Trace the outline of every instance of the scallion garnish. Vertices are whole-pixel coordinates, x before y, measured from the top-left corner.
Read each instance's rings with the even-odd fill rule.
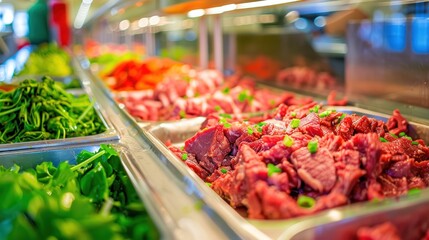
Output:
[[[293,145],[294,141],[289,135],[285,135],[283,140],[283,144],[287,147],[291,147]]]
[[[312,153],[312,154],[317,152],[318,148],[318,141],[316,140],[312,141],[309,141],[307,147],[310,153]]]
[[[310,112],[317,113],[318,113],[318,112],[320,108],[320,106],[319,105],[315,105],[314,107],[310,109]]]
[[[271,163],[270,162],[267,166],[268,170],[268,176],[270,177],[275,173],[280,173],[283,171],[280,168],[275,165]]]
[[[188,154],[186,153],[182,153],[182,156],[181,157],[183,161],[187,160],[188,158]]]
[[[186,118],[186,112],[184,110],[180,110],[179,115],[181,119]]]
[[[388,142],[385,138],[381,137],[378,139],[382,142]]]
[[[302,195],[300,195],[297,200],[297,203],[300,207],[305,208],[311,208],[316,204],[316,200],[313,198],[308,196]]]
[[[291,127],[294,128],[298,128],[300,124],[300,119],[292,119],[291,123]]]

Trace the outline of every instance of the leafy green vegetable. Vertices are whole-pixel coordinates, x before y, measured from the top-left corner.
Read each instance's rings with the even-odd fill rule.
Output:
[[[83,95],[76,97],[68,93],[57,83],[48,77],[44,77],[41,83],[34,80],[25,80],[19,84],[19,86],[12,91],[0,93],[0,143],[10,143],[64,138],[93,135],[98,134],[106,130],[104,125],[95,110],[87,95]]]
[[[270,178],[273,174],[277,173],[281,173],[283,171],[280,168],[275,165],[271,163],[268,163],[267,167],[268,169],[268,175]]]
[[[34,50],[30,55],[25,64],[23,68],[18,75],[47,75],[61,77],[70,76],[72,73],[72,69],[70,65],[71,59],[69,55],[63,50],[56,45],[52,44],[43,45]]]
[[[0,234],[8,239],[151,239],[159,239],[159,234],[154,224],[148,215],[121,163],[117,152],[110,145],[102,145],[97,153],[82,151],[78,156],[78,165],[72,166],[67,162],[63,162],[56,168],[51,162],[44,162],[31,169],[19,173],[19,166],[14,166],[8,170],[0,165],[0,191],[2,195],[2,200],[0,204]]]
[[[315,205],[316,201],[315,199],[304,195],[300,195],[297,200],[297,202],[300,207],[307,208],[311,208]]]

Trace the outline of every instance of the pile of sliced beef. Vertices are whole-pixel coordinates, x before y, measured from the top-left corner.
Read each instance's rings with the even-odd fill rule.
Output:
[[[259,112],[271,110],[277,107],[281,104],[291,105],[296,104],[304,104],[313,101],[309,98],[297,99],[292,93],[280,93],[265,89],[256,88],[254,81],[237,76],[232,77],[226,81],[219,72],[212,70],[204,70],[200,71],[189,69],[188,74],[167,76],[154,90],[134,91],[117,93],[116,98],[132,116],[144,121],[154,121],[177,120],[184,118],[190,118],[200,116],[206,116],[217,113],[240,115],[244,113]]]
[[[315,101],[301,105],[280,105],[272,117],[260,124],[252,124],[244,121],[216,120],[209,118],[198,133],[186,141],[183,149],[173,147],[169,148],[180,158],[217,193],[235,208],[245,208],[250,219],[284,219],[311,214],[324,210],[353,203],[403,195],[410,189],[427,187],[429,183],[429,149],[421,139],[413,139],[408,136],[408,124],[397,109],[387,123],[367,116],[349,115],[338,112],[321,110]],[[312,206],[302,206],[296,200],[304,196],[316,200]],[[273,165],[279,170],[270,173],[268,165]],[[313,142],[313,148],[309,147],[309,142]]]

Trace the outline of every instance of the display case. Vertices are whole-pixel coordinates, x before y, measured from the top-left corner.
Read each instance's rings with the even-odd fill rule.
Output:
[[[426,3],[415,2],[367,1],[358,4],[348,1],[144,1],[112,1],[99,9],[87,20],[75,29],[72,63],[74,76],[81,82],[81,91],[89,95],[107,130],[101,134],[83,138],[0,145],[0,161],[10,165],[16,163],[27,164],[17,156],[28,155],[38,161],[49,160],[54,156],[69,157],[79,150],[94,148],[101,143],[108,143],[123,151],[121,159],[139,195],[159,229],[162,239],[361,239],[381,231],[411,240],[410,229],[418,228],[419,237],[427,233],[426,206],[428,202],[427,173],[429,131],[426,60],[427,39],[423,36],[427,28]],[[143,87],[128,86],[126,81],[143,72],[148,77]],[[300,196],[305,196],[309,206],[298,203]],[[313,171],[320,171],[333,175],[322,177]],[[318,165],[308,167],[306,159],[310,159]],[[126,74],[123,82],[112,78]],[[125,72],[114,75],[118,65]],[[297,151],[308,157],[299,160]],[[124,88],[112,88],[111,81]]]

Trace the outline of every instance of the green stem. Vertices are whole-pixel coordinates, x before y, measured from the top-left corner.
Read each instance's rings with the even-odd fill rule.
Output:
[[[93,107],[93,103],[91,103],[84,111],[81,116],[77,119],[78,122],[82,120],[88,113],[92,108]]]
[[[21,108],[20,107],[16,107],[16,108],[5,111],[0,113],[0,116],[6,115],[17,111],[20,111]]]
[[[103,150],[99,152],[93,156],[82,162],[72,167],[71,168],[72,171],[74,171],[81,168],[83,166],[87,165],[106,153],[105,150]]]

